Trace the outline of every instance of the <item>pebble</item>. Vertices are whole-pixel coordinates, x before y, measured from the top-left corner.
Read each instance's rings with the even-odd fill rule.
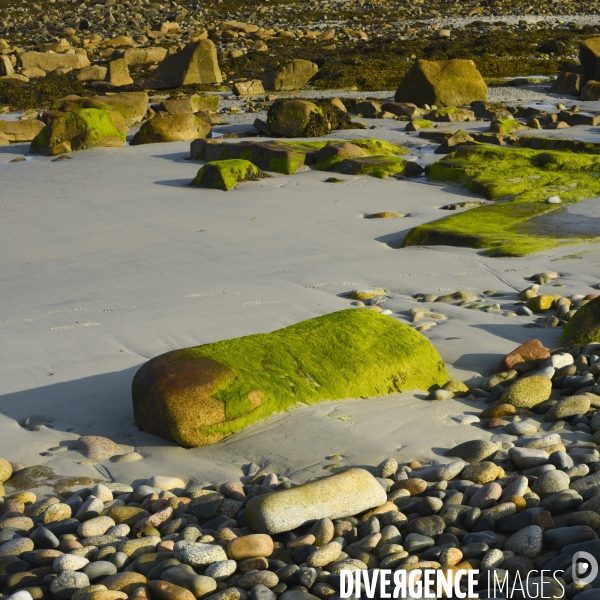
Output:
[[[191,566],[211,565],[210,564],[227,560],[227,556],[224,549],[219,546],[215,546],[204,543],[198,543],[183,541],[175,543],[174,552],[175,557],[182,562]]]
[[[71,554],[61,554],[53,563],[53,568],[56,573],[59,573],[63,571],[78,571],[84,568],[90,561],[86,558]]]
[[[105,460],[119,453],[120,449],[119,446],[107,438],[99,436],[81,436],[76,442],[76,447],[86,458],[94,460]]]
[[[231,559],[240,560],[255,557],[269,557],[273,552],[274,547],[272,538],[268,535],[264,534],[253,534],[233,539],[229,545],[227,551]]]
[[[474,463],[493,458],[500,448],[494,443],[486,440],[476,439],[462,443],[447,451],[444,455],[455,457],[463,460],[468,463]]]

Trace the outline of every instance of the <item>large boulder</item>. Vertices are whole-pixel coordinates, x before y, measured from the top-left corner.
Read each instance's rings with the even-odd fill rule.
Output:
[[[281,66],[263,77],[262,84],[265,90],[274,91],[284,91],[300,89],[318,72],[318,66],[314,63],[310,61],[302,59],[295,59]]]
[[[33,140],[46,125],[40,120],[28,119],[24,120],[14,121],[10,121],[0,120],[0,135],[12,142],[29,142]]]
[[[81,54],[63,54],[36,52],[32,51],[20,54],[18,58],[20,66],[24,69],[40,69],[44,71],[53,71],[61,67],[69,67],[74,70],[78,70],[91,65],[87,55]]]
[[[256,181],[267,176],[258,167],[248,160],[240,159],[227,159],[209,162],[200,169],[190,186],[217,189],[228,191],[234,188],[240,183],[250,181]]]
[[[316,137],[324,135],[331,131],[331,126],[320,107],[311,102],[303,100],[290,100],[288,101],[278,100],[270,107],[267,118],[268,127],[275,133],[285,137]]]
[[[596,101],[600,100],[600,82],[593,79],[589,79],[585,84],[581,92],[581,99],[584,101]]]
[[[175,115],[157,116],[145,122],[131,140],[130,145],[138,145],[150,143],[174,142],[179,141],[189,141],[198,138],[205,138],[209,135],[211,128],[209,124],[192,114],[173,114]]]
[[[140,368],[133,379],[132,392],[135,423],[141,430],[187,446],[202,446],[216,442],[251,424],[299,403],[310,404],[328,400],[379,396],[417,388],[426,390],[450,380],[443,362],[436,350],[424,336],[396,320],[367,309],[350,309],[311,319],[271,333],[253,335],[170,352],[153,359]]]
[[[596,79],[596,74],[598,67],[598,59],[600,56],[600,37],[586,39],[580,43],[579,52],[579,59],[582,71],[582,84],[585,84],[589,80]]]
[[[112,86],[119,87],[130,85],[134,82],[130,75],[127,62],[122,58],[108,62],[109,64],[106,76],[106,82],[110,83]]]
[[[114,94],[90,97],[68,96],[64,98],[58,99],[51,104],[50,110],[65,112],[82,108],[96,108],[105,110],[118,112],[123,118],[127,126],[130,127],[142,121],[147,112],[148,106],[148,94],[144,92],[123,92]]]
[[[117,147],[125,145],[126,134],[127,128],[123,119],[118,113],[95,108],[83,108],[63,113],[55,113],[49,121],[45,128],[41,130],[31,143],[30,152],[53,156],[86,148],[101,147]]]
[[[596,298],[578,309],[574,316],[567,322],[560,338],[560,344],[566,347],[583,346],[589,343],[600,342],[600,298]]]
[[[291,489],[277,491],[271,494],[263,494],[249,500],[246,506],[246,518],[250,527],[255,531],[274,534],[292,530],[320,519],[334,519],[357,514],[382,505],[387,501],[387,495],[375,477],[364,469],[352,468],[337,474],[304,484]]]
[[[581,89],[581,74],[572,72],[560,71],[550,90],[552,93],[579,96]]]
[[[200,40],[187,45],[181,50],[165,58],[153,74],[146,82],[146,88],[151,89],[167,89],[192,84],[222,83],[222,76],[218,64],[216,47],[211,40]]]
[[[401,82],[395,94],[395,101],[412,103],[422,106],[426,104],[440,106],[460,106],[468,104],[474,101],[487,101],[487,87],[473,60],[459,59],[453,59],[445,61],[437,61],[417,60],[410,69]]]

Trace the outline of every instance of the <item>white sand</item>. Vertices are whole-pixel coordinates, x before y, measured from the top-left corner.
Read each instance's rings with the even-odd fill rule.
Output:
[[[30,156],[25,163],[7,163],[27,151],[27,144],[0,148],[0,289],[1,377],[0,456],[27,464],[47,464],[63,475],[111,476],[124,483],[162,473],[202,481],[221,481],[240,477],[242,465],[253,460],[267,470],[301,480],[324,473],[325,455],[342,454],[345,464],[376,464],[391,455],[401,460],[440,459],[444,449],[462,441],[492,434],[451,421],[451,415],[476,413],[482,406],[459,400],[440,403],[424,400],[423,393],[406,393],[385,398],[324,403],[275,416],[211,447],[187,450],[136,430],[133,423],[129,388],[134,372],[148,359],[169,350],[283,327],[311,317],[350,307],[348,300],[338,296],[350,289],[375,285],[390,291],[384,306],[406,321],[412,294],[465,290],[513,293],[529,285],[525,278],[548,268],[562,272],[560,294],[591,293],[599,278],[600,250],[596,246],[566,247],[523,259],[489,258],[472,249],[443,247],[394,249],[412,226],[448,215],[437,207],[471,196],[459,189],[416,182],[347,177],[344,184],[324,184],[327,174],[311,171],[242,185],[228,193],[186,187],[200,165],[187,160],[187,142],[76,152],[69,161]],[[489,374],[499,357],[534,336],[553,347],[561,330],[524,328],[533,318],[513,318],[446,305],[432,305],[450,318],[427,333],[458,379]],[[80,435],[102,435],[146,457],[139,463],[80,464],[83,455],[73,450],[39,455],[59,443],[69,446]],[[339,133],[332,137],[380,137],[419,147],[424,141],[399,131],[404,125],[393,121],[368,121],[379,129]],[[18,424],[33,414],[52,418],[52,427],[29,433]],[[402,220],[365,220],[362,215],[385,210],[411,214]],[[557,133],[600,140],[596,129],[577,127]],[[429,151],[412,156],[429,163],[437,158]],[[486,123],[468,125],[485,130]]]

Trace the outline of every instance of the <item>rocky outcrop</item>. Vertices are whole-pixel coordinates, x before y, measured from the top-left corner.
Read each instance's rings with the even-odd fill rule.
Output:
[[[24,69],[29,69],[36,68],[45,71],[53,71],[61,67],[68,67],[74,70],[78,70],[90,66],[90,62],[86,54],[64,54],[35,52],[25,52],[19,55],[19,64]]]

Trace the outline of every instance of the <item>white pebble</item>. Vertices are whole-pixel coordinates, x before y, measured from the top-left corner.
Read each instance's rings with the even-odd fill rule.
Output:
[[[549,204],[561,204],[562,202],[561,198],[557,195],[553,196],[551,196],[546,199],[546,203]]]

